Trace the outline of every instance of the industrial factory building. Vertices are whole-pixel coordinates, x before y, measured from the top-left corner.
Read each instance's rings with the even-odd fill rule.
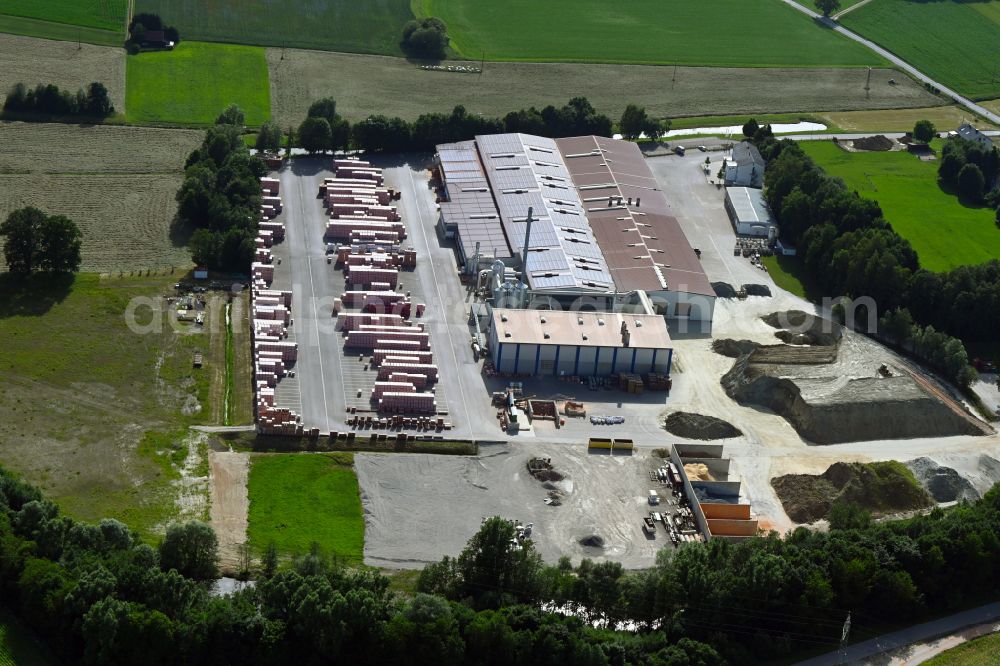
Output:
[[[668,330],[663,316],[606,312],[576,312],[493,308],[489,348],[495,369],[500,373],[539,376],[605,376],[621,373],[658,373],[669,375],[672,363],[672,352]]]
[[[726,187],[725,207],[737,235],[766,238],[772,241],[778,237],[778,228],[764,198],[762,190],[745,187]]]
[[[551,301],[553,307],[565,307],[584,298],[598,309],[628,309],[669,318],[711,322],[716,295],[674,216],[669,215],[667,202],[636,144],[591,135],[557,140],[522,134],[477,136],[474,140],[438,146],[437,167],[443,187],[439,224],[442,234],[455,240],[460,260],[469,274],[485,275],[496,294],[507,294],[510,298],[497,297],[497,304],[517,308]],[[601,363],[612,363],[610,354]]]

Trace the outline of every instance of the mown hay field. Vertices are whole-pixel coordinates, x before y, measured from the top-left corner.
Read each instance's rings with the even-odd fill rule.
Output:
[[[136,0],[136,11],[157,13],[169,24],[178,27],[182,38],[218,42],[321,49],[363,53],[400,54],[399,43],[403,24],[413,18],[409,0],[314,0],[305,4],[292,4],[282,0]]]
[[[518,108],[565,104],[571,96],[585,95],[597,109],[617,120],[627,103],[641,104],[655,117],[702,116],[708,109],[717,114],[795,112],[932,106],[942,101],[893,69],[873,69],[870,94],[865,93],[866,70],[846,68],[807,69],[721,68],[555,63],[486,63],[483,75],[423,70],[416,64],[400,58],[286,49],[267,49],[273,117],[285,127],[301,123],[312,100],[331,95],[338,101],[338,111],[352,121],[374,114],[396,115],[411,120],[428,111],[450,111],[456,104],[464,104],[469,112],[498,117]],[[897,85],[887,83],[893,77]]]
[[[997,47],[1000,43],[1000,0],[988,0],[984,2],[960,2],[953,0],[930,2],[914,2],[910,0],[877,0],[846,14],[841,21],[845,26],[891,51],[934,79],[970,97],[981,99],[1000,96],[1000,63],[997,56]]]
[[[955,129],[964,122],[970,122],[970,112],[963,107],[951,106],[936,106],[938,107],[880,110],[848,111],[827,112],[815,114],[820,119],[845,132],[872,131],[898,132],[911,131],[917,121],[923,119],[930,120],[938,131],[947,131]],[[976,126],[983,129],[997,129],[992,125],[983,121],[972,120]]]
[[[120,48],[104,47],[5,34],[0,33],[0,94],[5,95],[15,83],[22,83],[31,88],[40,83],[57,85],[62,89],[74,92],[96,81],[106,86],[117,112],[124,113],[125,97],[125,51]]]
[[[273,542],[280,552],[288,554],[306,554],[314,541],[325,554],[332,554],[350,564],[358,564],[362,561],[364,541],[364,523],[357,478],[353,468],[353,455],[348,453],[314,454],[296,454],[256,455],[252,458],[248,484],[250,506],[248,514],[248,537],[253,548],[259,552]]]
[[[268,84],[268,69],[263,48],[258,47],[186,41],[170,51],[148,52],[128,57],[126,65],[127,83],[127,118],[130,123],[193,125],[208,125],[213,123],[221,111],[231,104],[237,104],[245,113],[247,126],[258,126],[270,117],[270,92]]]
[[[714,0],[710,2],[691,2],[687,0],[631,0],[627,2],[609,2],[605,0],[508,0],[504,2],[484,2],[480,0],[421,0],[418,7],[422,15],[440,17],[447,24],[453,49],[468,59],[539,61],[616,62],[726,66],[857,66],[882,64],[882,60],[866,48],[816,24],[800,12],[777,0]]]
[[[181,182],[183,165],[187,156],[201,141],[202,133],[197,131],[126,127],[2,122],[0,128],[5,147],[0,153],[0,219],[21,206],[34,205],[48,212],[65,214],[77,222],[83,232],[83,270],[100,272],[179,268],[186,269],[190,263],[189,254],[183,246],[171,239],[171,223],[176,211],[174,196]]]
[[[5,342],[0,367],[0,462],[38,486],[67,513],[82,520],[95,521],[105,517],[118,518],[147,537],[163,533],[166,524],[190,511],[187,517],[202,517],[208,488],[184,477],[183,462],[197,443],[189,440],[188,424],[206,422],[209,385],[207,373],[191,368],[193,351],[211,349],[209,337],[216,331],[207,320],[205,327],[188,326],[177,332],[165,318],[170,308],[162,295],[171,293],[176,276],[102,278],[93,274],[80,274],[70,283],[38,277],[26,284],[0,275],[0,338]],[[130,327],[127,316],[134,299],[142,299],[133,320],[146,328]],[[206,355],[208,365],[220,360]]]
[[[804,149],[829,175],[842,178],[850,189],[858,191],[861,196],[877,200],[887,220],[898,233],[909,241],[917,253],[922,267],[932,271],[946,271],[958,266],[978,264],[993,259],[1000,259],[1000,232],[995,223],[994,211],[988,207],[974,208],[963,206],[955,195],[942,191],[937,182],[937,162],[923,162],[906,152],[848,153],[830,141],[801,143]],[[933,145],[939,151],[942,143],[936,140]]]

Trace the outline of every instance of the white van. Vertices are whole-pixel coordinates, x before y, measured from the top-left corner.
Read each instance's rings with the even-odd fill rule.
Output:
[[[648,501],[649,505],[659,505],[660,501],[660,498],[656,490],[650,490],[648,494]]]

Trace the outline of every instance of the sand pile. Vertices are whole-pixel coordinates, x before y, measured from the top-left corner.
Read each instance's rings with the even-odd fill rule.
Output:
[[[710,440],[738,437],[742,435],[742,431],[723,420],[709,416],[685,412],[673,412],[664,421],[663,428],[675,436],[689,439]]]
[[[920,485],[906,466],[894,461],[873,463],[834,463],[821,475],[792,474],[774,478],[771,482],[786,512],[791,519],[800,523],[810,523],[826,517],[834,503],[842,501],[859,505],[877,516],[925,508],[933,505],[933,499]]]
[[[689,480],[694,481],[713,481],[714,479],[705,464],[699,463],[688,463],[683,466]]]

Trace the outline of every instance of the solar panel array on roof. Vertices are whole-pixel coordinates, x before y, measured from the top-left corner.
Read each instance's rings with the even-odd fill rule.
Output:
[[[614,287],[614,282],[587,219],[583,204],[556,143],[552,139],[520,134],[476,136],[476,144],[511,250],[515,253],[522,253],[526,233],[528,209],[532,209],[532,221],[528,256],[523,258],[529,285],[535,290],[557,290],[608,291]]]
[[[477,241],[481,252],[501,259],[510,258],[511,254],[490,189],[490,185],[482,169],[474,141],[465,141],[460,143],[438,146],[438,156],[448,200],[440,204],[442,218],[446,227],[456,231],[463,256],[470,257],[475,253]]]

